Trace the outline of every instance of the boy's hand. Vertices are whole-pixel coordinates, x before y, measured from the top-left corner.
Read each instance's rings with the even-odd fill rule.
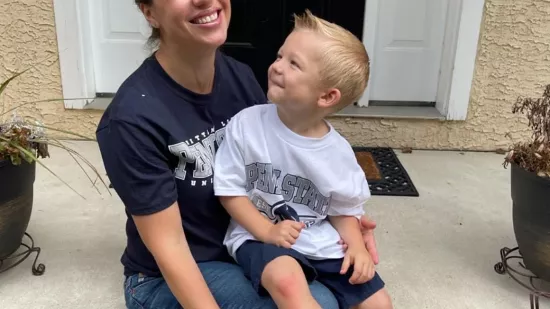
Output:
[[[298,238],[301,231],[305,226],[304,223],[288,220],[284,220],[272,226],[268,232],[264,241],[264,242],[268,243],[285,248],[289,248],[296,243],[296,239]]]
[[[361,226],[361,231],[364,243],[375,265],[378,265],[379,261],[379,257],[377,252],[376,243],[374,235],[374,230],[377,226],[376,222],[370,219],[363,215],[360,220]],[[348,246],[343,239],[340,239],[339,244],[342,245],[343,250],[346,251]]]
[[[350,266],[353,265],[354,271],[352,275],[348,281],[352,284],[361,284],[366,282],[370,280],[374,277],[375,272],[375,268],[370,253],[364,247],[360,246],[359,248],[349,248],[346,252],[342,266],[341,273],[343,275],[347,273]]]

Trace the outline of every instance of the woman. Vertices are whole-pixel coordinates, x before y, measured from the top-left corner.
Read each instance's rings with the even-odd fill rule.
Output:
[[[214,153],[223,138],[224,126],[231,117],[248,106],[265,103],[266,99],[250,68],[220,53],[217,48],[225,42],[231,14],[230,0],[134,0],[154,30],[152,38],[160,41],[158,50],[141,65],[121,86],[97,127],[97,137],[106,170],[114,188],[124,204],[128,218],[126,227],[127,245],[121,260],[124,267],[126,304],[128,308],[234,308],[276,308],[271,299],[257,295],[239,267],[232,261],[222,243],[230,219],[213,193],[212,182]],[[338,308],[335,299],[326,287],[314,281],[311,285],[312,294],[324,308]],[[375,223],[365,220],[367,244],[377,261],[372,232]]]

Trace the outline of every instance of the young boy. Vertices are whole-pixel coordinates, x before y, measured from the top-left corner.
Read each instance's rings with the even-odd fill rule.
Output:
[[[351,33],[338,26],[315,17],[308,10],[305,15],[295,18],[295,28],[286,40],[268,71],[269,83],[268,98],[273,103],[251,107],[237,114],[226,126],[224,141],[217,152],[214,183],[215,192],[233,219],[226,235],[225,243],[230,253],[242,267],[258,291],[267,290],[279,308],[321,308],[310,294],[307,282],[316,279],[332,290],[342,308],[392,308],[391,301],[362,240],[358,218],[363,214],[363,206],[370,196],[368,184],[349,144],[324,118],[358,100],[366,88],[369,72],[369,58],[362,43]],[[338,241],[342,238],[348,246],[345,253]]]

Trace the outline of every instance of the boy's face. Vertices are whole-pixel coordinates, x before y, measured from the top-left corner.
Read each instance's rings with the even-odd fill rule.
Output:
[[[280,49],[276,60],[270,67],[268,71],[268,98],[274,103],[286,109],[294,111],[306,111],[311,110],[317,107],[320,98],[326,89],[322,87],[320,71],[321,67],[320,58],[320,51],[324,49],[323,40],[316,34],[310,31],[304,30],[298,30],[292,32],[287,38]]]

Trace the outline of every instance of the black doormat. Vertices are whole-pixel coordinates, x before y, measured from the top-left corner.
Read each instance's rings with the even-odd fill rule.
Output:
[[[391,148],[387,148],[353,147],[357,159],[366,176],[372,195],[393,196],[411,196],[418,197],[419,194],[411,179],[394,152]]]

